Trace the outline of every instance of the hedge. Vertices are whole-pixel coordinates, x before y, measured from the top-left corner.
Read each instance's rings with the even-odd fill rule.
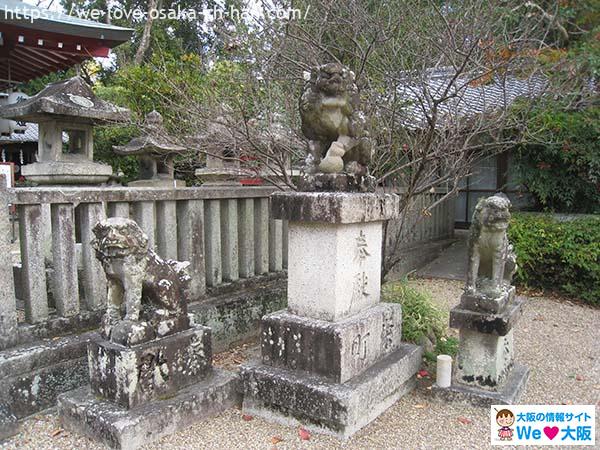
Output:
[[[548,214],[514,213],[509,230],[509,238],[515,249],[519,268],[516,275],[516,283],[529,287],[556,291],[582,300],[596,306],[600,306],[600,216],[587,216],[570,220],[560,220]]]

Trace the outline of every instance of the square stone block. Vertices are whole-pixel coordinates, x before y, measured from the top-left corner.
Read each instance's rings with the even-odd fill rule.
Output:
[[[131,347],[127,347],[104,340],[93,341],[88,344],[88,359],[91,389],[93,393],[127,408],[132,408],[157,398],[171,395],[183,387],[202,380],[211,369],[212,353],[209,327],[196,326],[187,330],[159,339]]]
[[[400,197],[395,194],[332,192],[279,192],[271,195],[271,207],[273,219],[286,219],[291,222],[314,222],[342,224],[372,222],[380,222],[397,217],[400,209]]]
[[[196,423],[230,408],[239,406],[241,402],[239,391],[237,374],[219,369],[212,369],[204,380],[189,386],[167,398],[152,401],[132,410],[127,410],[112,402],[99,398],[92,393],[87,386],[62,394],[58,400],[58,413],[63,427],[72,432],[80,433],[113,449],[133,450],[156,441],[167,435],[183,430]],[[193,443],[186,443],[185,448],[190,448]]]
[[[483,294],[470,294],[464,293],[461,298],[460,308],[477,312],[498,314],[498,313],[503,312],[507,305],[509,305],[515,296],[515,286],[508,286],[504,292],[499,297],[493,298]]]
[[[380,303],[356,315],[338,322],[331,322],[302,317],[282,311],[267,315],[262,319],[261,346],[263,364],[274,366],[307,371],[323,376],[335,382],[344,382],[360,374],[376,362],[398,349],[401,344],[402,316],[400,304]]]
[[[486,389],[494,389],[503,382],[506,376],[513,365],[514,354],[513,343],[513,334],[512,330],[502,337],[485,333],[480,333],[466,329],[461,329],[459,336],[459,346],[453,380],[460,384],[471,385]]]
[[[525,298],[521,297],[517,297],[511,302],[498,314],[482,312],[476,312],[468,309],[464,309],[462,305],[457,306],[450,311],[450,328],[465,329],[482,333],[503,336],[509,333],[522,315]]]
[[[242,411],[246,414],[260,417],[289,426],[302,426],[314,432],[329,434],[346,439],[374,420],[399,399],[414,388],[416,383],[415,375],[421,363],[422,353],[421,347],[404,343],[400,348],[380,361],[358,376],[342,384],[333,382],[323,377],[304,372],[251,363],[242,366],[240,374],[244,396]]]
[[[288,229],[288,307],[290,312],[302,316],[331,321],[342,320],[380,302],[381,247],[382,239],[382,222],[337,224],[302,222],[290,222]]]

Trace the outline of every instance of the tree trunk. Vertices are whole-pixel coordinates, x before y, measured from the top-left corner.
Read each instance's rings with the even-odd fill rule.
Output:
[[[149,0],[147,20],[145,25],[140,43],[134,59],[134,64],[138,65],[142,63],[144,56],[150,45],[151,30],[153,22],[153,18],[152,11],[157,9],[157,0]]]

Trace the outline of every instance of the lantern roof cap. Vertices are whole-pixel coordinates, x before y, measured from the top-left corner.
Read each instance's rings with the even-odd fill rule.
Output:
[[[52,120],[67,120],[79,123],[103,124],[128,122],[130,115],[130,111],[103,100],[96,96],[91,88],[79,75],[72,78],[47,85],[42,91],[26,100],[13,104],[0,107],[0,117],[37,123]]]

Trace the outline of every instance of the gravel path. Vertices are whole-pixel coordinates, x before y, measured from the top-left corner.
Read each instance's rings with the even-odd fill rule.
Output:
[[[243,420],[240,411],[233,409],[162,440],[148,449],[338,449],[433,449],[458,449],[489,448],[489,410],[481,408],[447,403],[432,398],[427,387],[431,380],[424,379],[419,388],[402,399],[367,427],[345,443],[326,436],[314,435],[307,441],[300,440],[297,429],[270,424],[260,419]],[[515,330],[516,354],[518,360],[531,368],[531,376],[521,404],[600,404],[600,310],[594,309],[564,301],[539,297],[530,299],[526,304],[524,316]],[[23,425],[21,433],[0,447],[8,449],[103,449],[90,441],[62,430],[55,413],[29,419]],[[435,280],[414,280],[413,284],[431,293],[439,306],[448,309],[459,301],[462,282]],[[234,357],[220,357],[225,365],[237,361],[246,350],[234,352]],[[597,426],[596,442],[600,444],[600,426]]]

